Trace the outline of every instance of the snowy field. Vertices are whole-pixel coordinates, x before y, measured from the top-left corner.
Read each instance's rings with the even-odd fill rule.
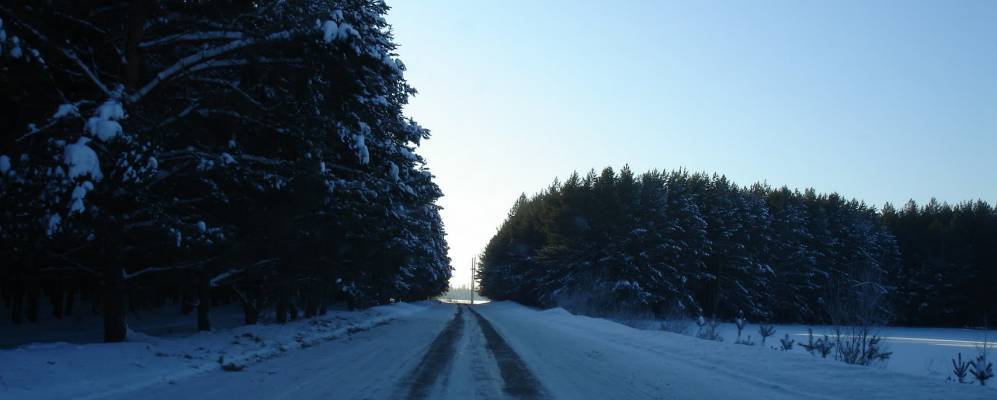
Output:
[[[483,314],[490,318],[540,376],[551,377],[544,382],[563,398],[732,398],[770,399],[787,398],[898,399],[952,399],[997,397],[997,391],[973,385],[951,383],[900,372],[849,365],[837,361],[816,359],[805,353],[790,353],[731,343],[736,330],[721,344],[669,332],[637,330],[606,320],[573,315],[559,308],[536,312],[514,303],[499,302],[482,307]]]
[[[985,343],[989,343],[987,347],[993,350],[990,360],[997,360],[997,331],[993,330],[948,328],[883,327],[874,330],[879,333],[886,345],[885,350],[893,353],[887,361],[877,364],[872,367],[886,370],[921,376],[929,376],[943,381],[953,377],[951,360],[961,353],[963,360],[969,360],[976,356]],[[796,342],[793,352],[808,354],[799,344],[808,341],[808,328],[812,328],[815,340],[826,334],[832,337],[835,330],[834,326],[806,325],[775,325],[775,334],[767,339],[766,348],[780,347],[779,340],[787,334]],[[737,339],[737,331],[734,323],[720,323],[719,332],[725,343],[734,343]],[[756,347],[760,345],[759,325],[749,322],[742,334],[745,339],[749,334]],[[648,330],[657,329],[660,323],[652,321],[625,321],[626,324]],[[698,329],[697,325],[692,321],[687,321],[689,335],[695,335]]]
[[[335,311],[322,317],[279,325],[240,326],[199,333],[168,331],[159,338],[132,331],[128,343],[38,343],[0,351],[0,399],[67,399],[283,398],[300,400],[316,398],[411,399],[785,399],[997,399],[993,388],[946,382],[943,376],[925,380],[932,369],[925,367],[925,360],[947,358],[952,351],[974,351],[975,332],[946,329],[883,329],[897,355],[885,367],[869,368],[813,357],[802,351],[789,352],[731,343],[736,335],[732,325],[723,326],[724,342],[708,341],[664,331],[636,329],[608,320],[574,315],[562,309],[538,310],[507,301],[471,306],[433,302],[395,304],[362,311]],[[779,326],[776,336],[791,332],[799,340],[806,327]],[[757,324],[746,329],[756,337]],[[172,326],[164,316],[160,326]]]

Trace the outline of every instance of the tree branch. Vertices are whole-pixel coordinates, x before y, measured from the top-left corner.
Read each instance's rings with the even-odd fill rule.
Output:
[[[214,58],[226,53],[257,44],[262,42],[266,42],[285,39],[289,39],[292,35],[304,31],[301,29],[291,29],[269,34],[260,39],[243,39],[234,41],[224,45],[203,50],[185,57],[157,74],[153,79],[140,89],[127,98],[128,102],[133,103],[137,102],[154,89],[161,83],[203,62]]]

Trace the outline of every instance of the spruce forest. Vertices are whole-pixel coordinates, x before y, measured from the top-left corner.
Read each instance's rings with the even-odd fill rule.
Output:
[[[626,166],[617,173],[611,168],[581,176],[576,173],[531,197],[521,195],[484,251],[478,273],[482,294],[496,300],[511,300],[543,307],[559,305],[589,314],[652,313],[659,317],[673,315],[733,318],[744,313],[750,320],[803,323],[980,326],[997,319],[993,304],[997,304],[997,213],[987,201],[964,202],[953,206],[932,200],[921,207],[912,200],[899,209],[888,203],[881,210],[837,194],[820,194],[811,189],[800,191],[757,184],[742,188],[723,176],[677,170],[666,172],[652,171],[636,175]]]
[[[415,90],[406,83],[381,0],[310,0],[301,2],[185,1],[4,2],[0,7],[0,213],[0,292],[14,323],[37,321],[41,303],[57,317],[71,314],[74,307],[86,307],[103,316],[105,341],[124,341],[129,312],[170,305],[198,315],[198,329],[211,329],[210,306],[241,302],[249,325],[268,312],[279,322],[324,312],[333,301],[363,307],[395,301],[430,298],[446,290],[451,272],[437,200],[442,194],[416,148],[430,133],[401,112]]]

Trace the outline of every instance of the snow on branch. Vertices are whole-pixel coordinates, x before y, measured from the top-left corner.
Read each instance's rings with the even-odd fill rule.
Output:
[[[164,81],[170,79],[183,72],[202,63],[229,52],[233,51],[264,42],[289,39],[292,35],[302,31],[299,29],[290,29],[267,35],[260,39],[242,39],[233,41],[224,45],[206,49],[187,56],[158,73],[150,82],[128,97],[128,102],[133,103],[137,102]]]
[[[219,274],[214,277],[210,280],[210,287],[216,287],[223,281],[234,275],[236,275],[251,269],[265,265],[278,260],[277,258],[270,258],[261,260],[247,267],[235,268],[230,269]]]
[[[214,257],[206,259],[200,261],[186,264],[161,267],[149,267],[133,273],[123,272],[122,275],[123,279],[129,280],[148,273],[167,271],[181,270],[194,269],[199,268],[215,260],[218,257]]]
[[[178,42],[189,41],[200,41],[226,39],[243,39],[243,32],[223,31],[206,31],[204,32],[177,34],[171,35],[156,39],[139,43],[138,47],[145,48],[170,44]]]

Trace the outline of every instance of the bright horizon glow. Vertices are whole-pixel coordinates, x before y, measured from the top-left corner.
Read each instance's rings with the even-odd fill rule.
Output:
[[[433,133],[420,149],[446,196],[440,200],[454,272],[453,285],[468,284],[470,259],[483,249],[520,193],[533,194],[572,172],[628,165],[635,171],[678,168],[724,174],[742,186],[762,180],[774,186],[834,192],[878,206],[888,201],[900,206],[910,198],[922,204],[933,197],[952,203],[979,199],[997,201],[997,23],[997,1],[941,2],[862,1],[674,2],[515,1],[501,2],[435,1],[392,1],[389,16],[409,83],[419,91],[405,111]]]

